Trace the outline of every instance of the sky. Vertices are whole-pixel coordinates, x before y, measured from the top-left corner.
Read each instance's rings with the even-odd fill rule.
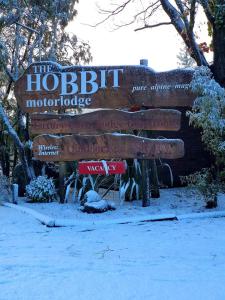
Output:
[[[90,43],[93,60],[90,65],[137,65],[140,63],[140,59],[148,59],[148,65],[157,71],[161,71],[173,69],[177,67],[177,55],[183,43],[172,25],[159,27],[151,29],[146,29],[141,31],[135,32],[133,27],[131,26],[112,31],[113,26],[112,21],[108,22],[96,27],[92,27],[84,24],[95,24],[101,20],[103,16],[99,14],[97,4],[101,7],[105,8],[109,7],[110,0],[80,0],[80,3],[76,6],[78,11],[78,15],[75,19],[69,26],[68,30],[76,34],[81,39]],[[159,22],[159,18],[153,21]],[[165,16],[164,20],[168,21]]]

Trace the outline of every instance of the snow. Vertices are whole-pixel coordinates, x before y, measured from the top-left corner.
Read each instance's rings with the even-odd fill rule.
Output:
[[[85,214],[79,211],[80,204],[77,202],[73,203],[69,202],[62,205],[56,202],[44,203],[26,203],[23,198],[20,198],[18,202],[22,206],[33,209],[42,214],[48,215],[51,218],[70,219],[82,222],[84,221],[97,222],[104,220],[113,220],[122,219],[126,220],[135,217],[145,218],[154,215],[167,214],[178,215],[176,216],[187,214],[209,212],[205,207],[205,202],[194,190],[183,188],[174,188],[172,189],[161,189],[160,191],[161,197],[157,199],[150,199],[150,206],[143,208],[140,200],[129,202],[125,201],[122,206],[120,204],[119,193],[112,192],[103,199],[111,200],[115,203],[116,211],[108,211],[103,214]],[[220,194],[218,198],[218,207],[210,211],[225,211],[225,195]]]
[[[151,199],[151,208],[142,208],[139,202],[129,203],[125,202],[123,206],[115,211],[97,215],[90,215],[79,212],[75,209],[77,204],[69,203],[62,205],[56,203],[36,204],[25,203],[20,199],[20,207],[34,209],[39,213],[44,213],[50,217],[60,217],[65,220],[75,219],[79,221],[75,227],[65,227],[51,228],[44,226],[28,214],[5,206],[0,206],[0,300],[68,300],[72,299],[109,300],[143,300],[186,299],[223,300],[225,293],[224,281],[225,277],[225,237],[224,233],[225,221],[224,217],[200,219],[188,218],[177,221],[153,222],[136,222],[117,224],[112,220],[120,218],[124,220],[145,217],[150,214],[154,216],[171,214],[181,216],[188,215],[206,215],[203,201],[184,189],[180,189],[161,190],[161,199]],[[218,208],[206,212],[220,214],[225,208],[225,195],[220,195]],[[85,221],[93,222],[92,228],[86,226]],[[100,224],[97,222],[106,220]]]

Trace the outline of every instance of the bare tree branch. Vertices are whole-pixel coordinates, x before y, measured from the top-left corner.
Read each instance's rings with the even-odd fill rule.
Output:
[[[39,31],[38,31],[34,29],[19,22],[16,22],[16,24],[28,30],[29,31],[34,32],[38,34],[40,34]]]
[[[153,28],[166,25],[172,25],[172,22],[162,22],[160,23],[155,24],[151,25],[147,25],[147,23],[145,26],[135,29],[135,31],[138,31],[143,30],[149,28]]]
[[[186,45],[192,52],[191,56],[196,60],[198,66],[199,65],[203,65],[208,66],[207,60],[206,60],[204,55],[200,50],[197,44],[196,43],[193,31],[191,27],[187,18],[186,13],[181,1],[180,0],[176,0],[177,7],[179,8],[180,12],[167,0],[160,0],[163,8],[169,17],[172,23],[183,40]]]
[[[29,180],[34,179],[34,177],[31,171],[30,170],[26,156],[24,146],[20,139],[15,130],[11,125],[7,116],[0,102],[0,118],[5,126],[10,136],[17,147],[19,152],[21,161],[23,162],[23,166],[25,169],[25,174],[29,177],[25,179]]]
[[[10,80],[12,80],[14,83],[16,80],[16,79],[12,73],[10,72],[5,64],[3,64],[4,71],[5,71]]]
[[[94,25],[90,25],[91,27],[95,27],[104,23],[108,20],[113,16],[117,15],[124,10],[127,5],[131,2],[132,2],[132,0],[128,0],[126,1],[122,4],[118,6],[113,10],[108,10],[100,9],[100,12],[104,14],[104,13],[107,14],[107,17],[102,20]]]
[[[196,0],[191,0],[190,16],[190,20],[189,25],[190,30],[193,31],[195,23],[196,7]]]

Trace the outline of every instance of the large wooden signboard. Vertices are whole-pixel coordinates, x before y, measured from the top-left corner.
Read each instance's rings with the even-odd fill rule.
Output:
[[[174,159],[181,158],[184,154],[184,144],[182,140],[176,139],[151,139],[124,134],[104,134],[102,135],[85,136],[75,135],[62,136],[62,137],[50,135],[42,135],[35,138],[33,142],[33,153],[36,158],[43,161],[69,161],[85,159],[101,159],[124,158],[133,158],[146,159],[159,158]]]
[[[40,134],[44,133],[57,134],[73,133],[80,134],[95,134],[107,132],[111,132],[121,130],[163,130],[176,131],[180,129],[180,124],[181,114],[179,111],[170,109],[153,109],[135,112],[129,112],[118,110],[105,109],[79,115],[53,114],[35,114],[31,115],[31,132],[35,134]]]
[[[181,70],[179,69],[166,72],[155,72],[151,69],[145,66],[125,66],[85,67],[77,66],[63,67],[57,63],[45,61],[47,62],[38,62],[30,65],[23,75],[15,84],[15,95],[19,105],[24,112],[32,112],[51,111],[72,108],[120,108],[129,107],[134,105],[152,107],[156,107],[191,106],[195,97],[190,90],[190,84],[193,74],[193,70]]]

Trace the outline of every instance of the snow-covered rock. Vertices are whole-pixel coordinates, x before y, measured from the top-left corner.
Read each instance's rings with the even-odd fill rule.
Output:
[[[102,200],[101,196],[95,191],[93,190],[89,190],[89,191],[85,193],[84,197],[81,201],[81,205],[84,206],[85,202],[86,203],[98,202]]]
[[[105,200],[103,200],[99,194],[93,190],[89,190],[84,196],[83,202],[82,200],[81,203],[81,211],[89,213],[100,213],[104,212],[108,210],[115,210],[115,204],[111,203],[113,202],[108,202]]]
[[[112,205],[112,203],[109,203],[105,200],[101,200],[97,202],[93,202],[89,203],[87,201],[81,209],[83,212],[92,213],[101,213],[105,212],[109,210],[115,210],[115,205]]]

